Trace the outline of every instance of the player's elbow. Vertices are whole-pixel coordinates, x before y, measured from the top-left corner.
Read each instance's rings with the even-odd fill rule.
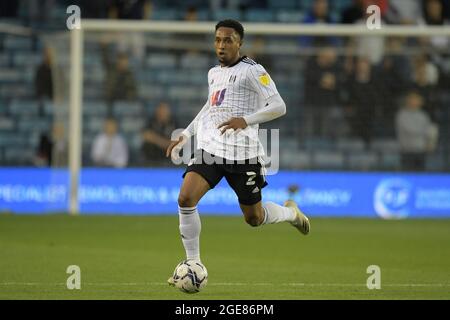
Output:
[[[283,100],[280,110],[280,117],[285,115],[287,112],[286,104],[285,104]]]

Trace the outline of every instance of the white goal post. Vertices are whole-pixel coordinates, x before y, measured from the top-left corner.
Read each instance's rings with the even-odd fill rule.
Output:
[[[105,20],[98,20],[86,19],[81,21],[81,28],[71,30],[70,61],[71,65],[70,88],[70,99],[69,128],[70,132],[69,153],[70,186],[69,205],[70,214],[78,214],[79,210],[78,188],[81,163],[82,116],[82,93],[83,65],[83,33],[91,31],[111,31],[134,32],[138,31],[155,32],[170,32],[184,34],[211,34],[216,22],[155,21]],[[324,25],[273,23],[255,23],[245,22],[245,34],[261,35],[320,36],[394,36],[398,37],[445,36],[450,37],[450,27],[428,26],[400,26],[384,25],[379,29],[370,29],[364,25]]]

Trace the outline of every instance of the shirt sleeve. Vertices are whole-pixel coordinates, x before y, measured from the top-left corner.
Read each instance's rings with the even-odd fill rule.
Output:
[[[250,88],[256,91],[263,101],[265,101],[272,96],[278,94],[278,91],[275,84],[263,66],[259,64],[255,64],[257,65],[251,66],[248,70],[248,76]]]

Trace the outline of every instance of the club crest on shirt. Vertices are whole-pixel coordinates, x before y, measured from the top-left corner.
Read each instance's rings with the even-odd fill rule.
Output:
[[[266,73],[265,73],[261,75],[260,74],[259,79],[260,83],[264,85],[265,86],[269,85],[270,81],[270,78],[268,74]]]

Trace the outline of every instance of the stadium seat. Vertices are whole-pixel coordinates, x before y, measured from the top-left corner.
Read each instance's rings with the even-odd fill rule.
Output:
[[[29,66],[35,68],[41,63],[42,59],[42,55],[26,51],[20,51],[13,55],[13,62],[14,66],[18,67]]]
[[[329,139],[316,137],[308,137],[302,141],[302,147],[307,148],[305,149],[309,151],[320,150],[329,150],[333,149],[333,143]]]
[[[140,102],[126,101],[116,101],[115,103],[114,101],[113,111],[115,116],[119,118],[122,116],[127,115],[132,115],[141,116],[145,110]]]
[[[128,133],[140,133],[142,129],[143,129],[145,125],[147,120],[146,117],[140,116],[138,117],[125,117],[121,119],[119,125],[120,123],[121,132]]]
[[[397,140],[393,139],[376,139],[372,141],[370,146],[373,151],[380,152],[397,152],[399,149],[399,145]]]
[[[5,68],[9,67],[9,56],[7,54],[3,53],[1,53],[0,56],[0,68]]]
[[[180,62],[181,62],[181,67],[187,69],[191,68],[206,69],[210,67],[211,65],[210,59],[207,55],[199,54],[189,54],[187,55],[182,55]]]
[[[89,135],[94,135],[102,131],[103,130],[105,118],[103,117],[97,117],[89,116],[91,117],[86,117],[83,125],[85,129],[83,131],[83,139],[85,135],[86,132]]]
[[[165,9],[156,9],[152,10],[151,14],[150,19],[155,20],[176,20],[180,18],[178,14],[178,11],[175,9],[163,8]]]
[[[38,105],[37,101],[29,100],[19,100],[15,99],[13,100],[12,100],[9,106],[9,112],[14,115],[37,115],[38,111]]]
[[[360,152],[364,150],[365,146],[364,142],[362,139],[354,138],[347,138],[345,139],[339,139],[336,144],[337,149],[347,152]]]
[[[335,170],[340,170],[344,168],[344,158],[343,154],[339,152],[327,151],[314,151],[312,159],[314,169]]]
[[[103,101],[87,101],[83,103],[83,114],[90,116],[106,116],[107,112],[107,106],[105,102]]]
[[[32,117],[29,116],[22,118],[21,117],[18,121],[18,127],[19,131],[26,132],[34,131],[43,132],[50,132],[51,130],[51,122],[49,118],[44,118],[44,119],[36,117]]]
[[[25,37],[9,35],[5,37],[4,41],[4,45],[5,49],[10,50],[24,50],[31,51],[32,47],[32,41],[30,37]]]
[[[13,82],[18,82],[22,80],[22,73],[17,69],[6,69],[2,68],[1,70],[0,68],[0,83]]]
[[[3,131],[13,130],[15,125],[15,121],[11,118],[7,117],[1,117],[0,115],[0,133],[3,134],[2,130]]]
[[[140,97],[144,100],[158,100],[164,98],[165,93],[166,93],[164,88],[163,86],[159,86],[151,85],[144,83],[140,83],[139,86],[139,97]]]
[[[395,152],[389,152],[391,151],[387,152],[382,152],[380,155],[380,159],[379,168],[382,170],[393,170],[395,171],[400,169],[400,157],[399,153]]]
[[[269,0],[268,2],[270,10],[271,9],[287,9],[292,10],[298,8],[298,1],[296,0]]]
[[[217,10],[212,13],[213,19],[214,21],[218,21],[231,18],[231,19],[242,20],[242,15],[240,11],[239,10],[225,9],[219,9],[221,10]]]
[[[300,11],[286,10],[279,10],[276,14],[276,19],[278,22],[287,23],[300,23],[304,18],[304,13]]]
[[[245,20],[251,22],[266,22],[268,23],[273,21],[274,20],[274,16],[273,12],[269,10],[259,9],[250,9],[246,12],[245,16]]]
[[[146,61],[148,66],[151,67],[159,68],[163,69],[170,68],[176,68],[176,56],[172,54],[150,54]]]
[[[171,99],[179,99],[181,100],[186,99],[186,100],[198,98],[200,94],[200,96],[204,96],[206,99],[207,93],[206,91],[205,93],[205,88],[194,86],[187,86],[183,87],[173,87],[169,88],[168,95]]]
[[[348,157],[348,168],[352,170],[363,171],[367,171],[376,167],[379,161],[378,158],[377,154],[373,152],[356,152],[352,151],[354,152],[349,152]]]
[[[280,154],[280,167],[284,168],[293,169],[310,169],[311,167],[311,155],[307,152],[302,151],[292,152],[283,152],[283,150]]]
[[[11,165],[19,166],[22,165],[28,165],[32,164],[32,160],[34,155],[34,150],[21,147],[20,148],[14,147],[12,148],[8,148],[4,149],[4,160],[6,164]]]

